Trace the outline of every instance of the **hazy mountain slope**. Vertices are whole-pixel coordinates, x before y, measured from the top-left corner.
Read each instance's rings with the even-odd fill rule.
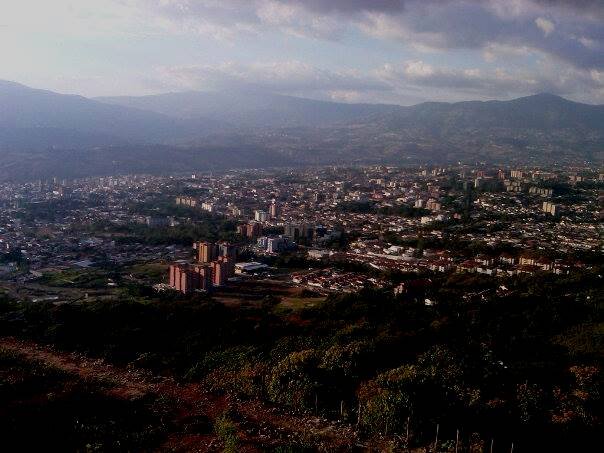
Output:
[[[530,129],[545,131],[556,129],[574,129],[604,132],[604,106],[582,104],[549,94],[540,94],[507,101],[490,101],[484,102],[474,101],[454,103],[425,103],[399,109],[392,112],[376,114],[364,119],[365,123],[375,122],[392,129],[421,128],[428,130],[446,130],[476,128],[489,128]]]
[[[15,83],[0,81],[0,147],[4,148],[66,146],[92,146],[105,145],[120,142],[138,142],[151,143],[171,141],[175,139],[189,139],[210,131],[213,121],[200,121],[193,123],[151,112],[120,106],[106,104],[79,96],[65,95],[43,90],[32,89]]]
[[[97,100],[111,104],[147,110],[162,114],[186,118],[209,117],[241,127],[250,127],[273,128],[295,126],[312,127],[354,121],[375,113],[385,113],[395,111],[401,107],[388,105],[348,104],[320,101],[266,93],[239,92],[196,92],[170,93],[139,97],[113,97],[97,98]]]
[[[16,181],[42,179],[51,177],[72,178],[91,176],[140,173],[167,174],[176,172],[217,171],[238,168],[253,168],[289,166],[296,164],[284,156],[255,146],[246,144],[238,146],[221,147],[215,146],[186,148],[162,145],[123,145],[90,149],[58,149],[16,153],[6,152],[0,153],[0,181]]]
[[[233,92],[186,92],[137,97],[123,97],[97,98],[103,102],[152,111],[157,113],[185,118],[210,117],[242,126],[266,127],[321,127],[351,123],[365,124],[374,122],[393,129],[420,128],[427,130],[435,129],[484,127],[534,129],[545,130],[555,128],[577,128],[585,130],[604,130],[604,107],[577,103],[549,94],[541,94],[508,101],[475,101],[452,103],[424,103],[409,107],[378,104],[346,104],[311,100],[265,93]]]
[[[146,171],[157,173],[191,169],[331,164],[336,163],[373,163],[485,161],[506,162],[573,162],[579,160],[604,161],[604,107],[575,103],[553,95],[543,94],[506,101],[443,103],[425,103],[409,107],[386,105],[342,104],[260,93],[181,93],[129,98],[103,98],[103,102],[33,89],[9,82],[0,82],[0,166],[6,170],[2,176],[7,179],[13,174],[29,177],[33,168],[38,175],[73,174],[80,175],[130,171]],[[170,148],[147,146],[169,143]]]

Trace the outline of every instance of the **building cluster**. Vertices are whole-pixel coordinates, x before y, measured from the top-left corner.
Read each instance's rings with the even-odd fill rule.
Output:
[[[326,272],[308,276],[296,275],[301,284],[337,291],[373,283],[362,276],[343,274],[341,263],[366,266],[379,270],[407,272],[471,272],[496,276],[540,272],[566,273],[584,266],[577,257],[601,252],[604,177],[602,170],[585,165],[569,168],[550,168],[459,165],[418,168],[383,166],[228,171],[224,173],[168,176],[134,175],[0,184],[0,271],[4,279],[18,283],[51,270],[96,266],[100,263],[123,266],[139,263],[172,263],[166,280],[172,288],[186,293],[223,286],[240,270],[248,274],[261,273],[263,264],[277,261],[273,255],[290,253],[309,257],[309,264]],[[172,233],[204,230],[208,221],[229,227],[219,235],[232,243],[197,242],[195,262],[189,263],[191,248],[180,240],[171,241]],[[254,262],[237,267],[237,248]],[[345,277],[363,284],[344,285]]]
[[[234,276],[237,256],[237,247],[227,242],[214,243],[205,241],[195,243],[194,247],[197,252],[197,258],[196,263],[174,263],[169,266],[169,286],[176,290],[185,294],[198,290],[203,290],[208,291],[214,287],[219,287],[224,285],[228,279]]]
[[[316,271],[292,274],[292,282],[298,285],[307,287],[322,292],[353,292],[358,291],[368,286],[375,287],[382,287],[386,284],[383,280],[361,273],[347,272],[343,272],[333,269],[322,269]]]
[[[559,212],[557,211],[557,207],[554,203],[550,202],[544,201],[542,205],[542,210],[547,214],[551,214],[549,215],[556,216]]]

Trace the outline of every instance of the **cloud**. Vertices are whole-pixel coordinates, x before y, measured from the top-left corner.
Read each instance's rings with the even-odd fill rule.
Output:
[[[118,85],[108,76],[123,65],[131,86],[135,80],[147,90],[246,87],[327,99],[399,102],[429,98],[455,99],[506,97],[547,90],[579,99],[602,99],[602,75],[604,71],[604,1],[600,0],[81,0],[56,0],[52,2],[20,0],[3,9],[0,47],[6,57],[2,75],[25,78],[39,70],[41,80],[71,73],[76,52],[86,48],[80,76],[90,78],[89,87],[101,71],[107,81],[102,94]],[[135,61],[124,63],[126,53],[114,52],[123,38]],[[49,37],[34,56],[27,53],[42,38]],[[162,50],[153,55],[149,48],[161,41]],[[341,49],[341,54],[333,55],[334,49]],[[193,58],[205,58],[203,64]]]
[[[543,32],[546,37],[550,35],[555,29],[555,27],[554,23],[544,18],[540,17],[539,17],[535,19],[535,23],[538,28]]]
[[[160,16],[177,31],[189,31],[220,39],[233,40],[240,36],[261,35],[271,30],[295,36],[326,40],[343,40],[350,31],[356,31],[373,38],[400,42],[407,48],[418,51],[445,51],[453,49],[483,50],[496,45],[503,46],[532,48],[568,62],[578,67],[604,69],[604,32],[601,19],[604,19],[604,2],[593,0],[566,1],[560,0],[512,0],[504,2],[497,0],[222,0],[148,0],[141,3],[141,7]]]
[[[536,70],[526,69],[515,70],[499,68],[485,70],[477,68],[454,68],[443,66],[434,66],[422,61],[407,61],[400,64],[387,64],[375,70],[375,76],[381,80],[387,81],[395,92],[405,92],[413,89],[429,93],[431,98],[435,100],[447,99],[452,100],[513,98],[543,92],[547,92],[569,97],[586,102],[604,102],[604,71],[590,70],[579,70],[568,65],[562,67],[553,60],[543,59]]]
[[[329,99],[351,100],[361,92],[389,91],[391,87],[382,80],[353,71],[337,71],[321,69],[303,62],[292,60],[277,62],[261,62],[250,64],[243,64],[231,61],[215,65],[189,65],[157,68],[157,76],[167,88],[177,90],[260,90],[277,93]]]
[[[156,77],[167,90],[259,90],[269,92],[342,102],[380,102],[409,104],[425,100],[454,101],[473,99],[508,99],[543,92],[549,92],[588,102],[604,102],[604,71],[590,70],[578,70],[568,65],[561,68],[554,60],[543,59],[539,67],[533,70],[500,68],[487,69],[471,67],[452,67],[431,64],[421,60],[410,60],[399,63],[388,63],[367,72],[326,70],[300,61],[262,62],[247,64],[230,62],[214,65],[191,65],[159,68]]]

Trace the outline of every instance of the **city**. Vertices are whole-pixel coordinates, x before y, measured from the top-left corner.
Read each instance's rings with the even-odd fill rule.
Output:
[[[446,355],[459,354],[456,341],[469,342],[466,361],[484,360],[492,375],[478,387],[507,378],[508,366],[519,371],[535,354],[520,341],[524,352],[493,339],[488,357],[470,351],[486,342],[476,312],[503,308],[489,323],[531,330],[514,320],[514,300],[531,300],[540,307],[569,303],[580,304],[568,322],[579,322],[601,300],[593,279],[601,279],[602,227],[604,174],[592,167],[544,168],[457,165],[442,167],[329,167],[251,170],[161,176],[131,175],[63,180],[55,179],[23,184],[4,183],[0,187],[0,286],[4,299],[2,327],[15,335],[51,342],[120,364],[123,360],[140,368],[184,376],[185,381],[200,380],[198,396],[183,396],[179,384],[158,376],[162,394],[189,401],[185,415],[176,417],[174,426],[189,426],[189,417],[207,417],[216,404],[229,406],[231,415],[215,419],[232,431],[221,441],[245,445],[302,446],[309,442],[316,448],[373,448],[427,442],[431,435],[418,423],[405,438],[388,437],[382,417],[405,417],[404,400],[388,409],[379,406],[381,381],[361,382],[377,367],[389,367],[391,348],[421,348],[445,335],[450,351],[432,347],[439,367],[448,366]],[[128,374],[104,364],[68,357],[59,358],[63,364],[77,359],[77,369],[104,375],[127,395],[149,394],[147,374]],[[583,355],[596,348],[597,325],[582,321],[580,330],[554,340]],[[163,448],[189,451],[189,442],[205,445],[204,434],[172,434]],[[28,354],[30,360],[49,360],[56,354],[4,339],[2,348]],[[580,409],[548,408],[561,419],[553,424],[575,423],[575,410],[585,411],[593,396],[587,392]],[[457,425],[457,442],[474,452],[489,441],[476,434],[462,433]],[[489,430],[501,442],[530,445],[532,437]],[[571,372],[592,383],[595,371],[588,366],[574,366]],[[470,340],[458,337],[465,321],[475,325]],[[482,402],[490,415],[502,395]],[[361,385],[358,397],[336,384]],[[453,437],[452,426],[442,427],[441,436]],[[251,406],[261,412],[261,421],[250,415]],[[271,409],[267,402],[290,409]],[[147,442],[160,434],[146,433]],[[281,360],[266,355],[285,354]],[[456,328],[451,316],[461,319]],[[399,323],[389,327],[391,316]],[[189,343],[183,354],[181,341]]]
[[[565,274],[590,266],[601,251],[601,211],[603,175],[588,168],[561,170],[452,167],[434,168],[374,167],[356,168],[327,167],[310,170],[241,171],[216,174],[160,177],[147,175],[43,181],[26,185],[5,184],[1,187],[2,225],[0,232],[3,278],[38,297],[65,297],[42,282],[85,269],[148,266],[166,269],[156,289],[172,288],[185,293],[217,290],[231,282],[273,280],[278,285],[313,290],[325,295],[333,291],[356,291],[366,286],[394,286],[386,275],[467,272],[499,277],[546,272]],[[108,276],[100,293],[106,295],[118,289],[118,284]],[[70,287],[67,275],[63,283]]]
[[[305,453],[565,453],[598,450],[604,420],[604,0],[23,0],[3,2],[0,20],[0,452]]]

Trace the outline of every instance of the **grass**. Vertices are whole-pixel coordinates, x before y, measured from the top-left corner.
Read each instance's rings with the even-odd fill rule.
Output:
[[[37,281],[40,283],[48,286],[59,287],[74,287],[94,289],[103,288],[107,286],[108,279],[109,277],[107,272],[99,269],[72,270],[68,270],[46,273]]]
[[[307,298],[299,297],[284,297],[279,304],[274,308],[277,313],[281,312],[298,311],[310,307],[315,306],[325,301],[326,297],[311,297]]]
[[[142,279],[146,279],[150,280],[154,282],[158,282],[162,280],[162,278],[166,277],[168,272],[168,265],[159,263],[148,263],[144,264],[138,264],[125,268],[123,272],[125,274],[131,274],[135,278]]]

